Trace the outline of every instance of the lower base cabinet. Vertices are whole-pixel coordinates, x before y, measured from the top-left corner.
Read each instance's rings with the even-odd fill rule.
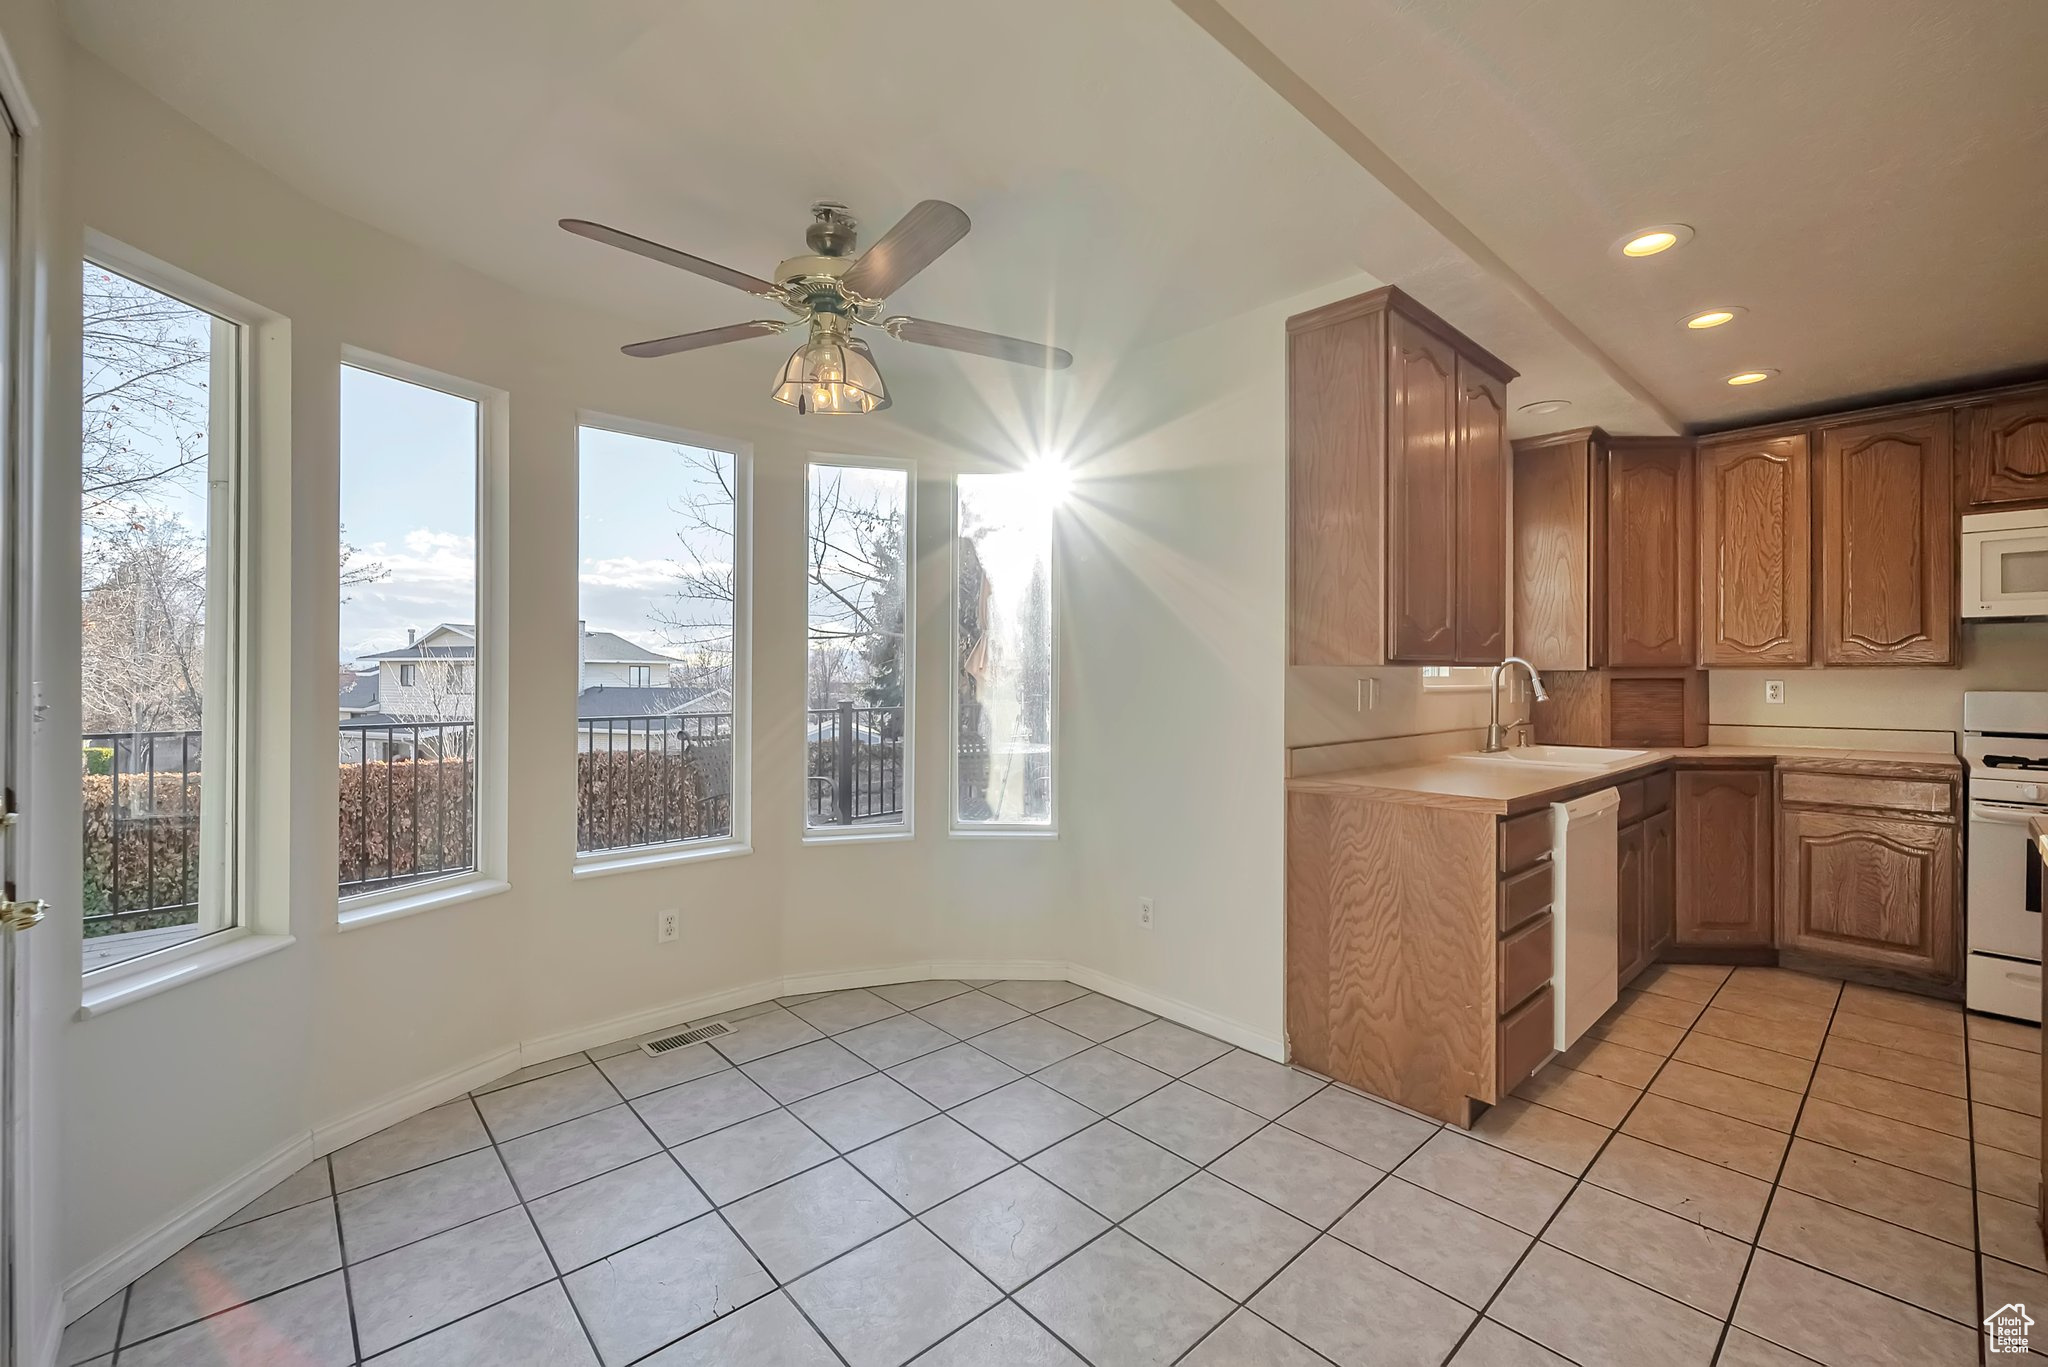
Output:
[[[1917,982],[1949,988],[1959,979],[1962,952],[1958,889],[1958,829],[1953,822],[1787,807],[1781,815],[1778,947],[1783,954],[1822,957],[1832,963],[1893,973]]]
[[[1773,776],[1769,765],[1734,768],[1684,768],[1676,774],[1674,943],[1683,948],[1769,948],[1774,943],[1773,826]]]

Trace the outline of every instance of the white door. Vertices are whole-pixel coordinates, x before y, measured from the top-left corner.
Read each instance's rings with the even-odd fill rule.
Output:
[[[26,1054],[21,1002],[26,959],[16,941],[41,918],[42,906],[19,884],[25,853],[20,806],[27,783],[27,694],[30,684],[27,594],[31,584],[24,532],[29,458],[19,434],[17,385],[19,270],[17,261],[20,141],[15,123],[0,104],[0,275],[0,617],[4,663],[0,663],[0,1367],[31,1360],[34,1348],[16,1339],[34,1317],[20,1314],[17,1268],[27,1216],[26,1185],[21,1179],[27,1118],[18,1104]]]

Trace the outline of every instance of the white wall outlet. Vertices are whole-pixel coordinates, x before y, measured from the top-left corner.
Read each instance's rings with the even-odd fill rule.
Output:
[[[1149,897],[1141,897],[1138,901],[1138,922],[1141,928],[1149,931],[1154,928],[1155,920],[1153,899]]]
[[[1356,682],[1355,710],[1359,712],[1371,711],[1377,708],[1379,701],[1379,679],[1371,677],[1358,677]]]
[[[1785,684],[1782,680],[1766,680],[1765,685],[1765,702],[1769,704],[1782,704],[1786,701]]]
[[[678,909],[664,909],[657,912],[657,922],[656,943],[667,943],[679,940],[680,932],[680,914]]]

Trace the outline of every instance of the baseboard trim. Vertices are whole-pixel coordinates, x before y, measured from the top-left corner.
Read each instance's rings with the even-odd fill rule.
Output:
[[[1276,1062],[1286,1062],[1286,1048],[1284,1040],[1207,1010],[1076,963],[1067,965],[1064,974],[1067,980],[1096,992],[1113,997]]]
[[[65,1288],[59,1335],[67,1325],[259,1196],[315,1157],[311,1134],[300,1134],[237,1174],[186,1204],[160,1225],[124,1243],[72,1278]]]
[[[981,979],[1063,979],[1124,1001],[1267,1058],[1285,1060],[1282,1040],[1199,1007],[1075,963],[1057,960],[928,960],[896,965],[792,975],[679,1000],[511,1045],[392,1093],[302,1134],[179,1210],[166,1222],[115,1249],[70,1280],[63,1295],[63,1327],[316,1157],[323,1156],[418,1113],[457,1098],[517,1068],[773,998],[932,978]]]

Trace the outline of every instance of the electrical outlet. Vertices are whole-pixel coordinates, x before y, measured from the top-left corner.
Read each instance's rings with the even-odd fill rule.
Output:
[[[1766,680],[1765,685],[1765,703],[1770,704],[1782,704],[1786,701],[1785,686],[1783,680]]]
[[[1371,677],[1360,677],[1355,680],[1356,689],[1355,696],[1355,710],[1362,713],[1376,709],[1379,701],[1379,679]]]
[[[1149,931],[1154,928],[1154,900],[1149,897],[1141,897],[1138,901],[1138,922],[1141,928]]]
[[[666,943],[677,941],[680,935],[680,914],[678,909],[665,909],[657,912],[657,924],[656,943]]]

